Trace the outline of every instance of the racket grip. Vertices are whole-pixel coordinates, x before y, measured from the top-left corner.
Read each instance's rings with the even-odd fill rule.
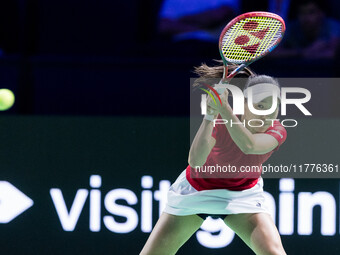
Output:
[[[214,89],[216,90],[219,95],[223,94],[226,88],[223,86],[223,78],[219,83],[214,85]]]

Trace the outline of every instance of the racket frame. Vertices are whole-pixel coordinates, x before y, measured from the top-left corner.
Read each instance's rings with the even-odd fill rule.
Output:
[[[278,15],[273,13],[267,12],[255,11],[257,12],[248,12],[240,15],[236,17],[227,24],[222,31],[220,35],[219,42],[219,47],[220,55],[221,55],[224,67],[223,76],[221,83],[227,83],[240,71],[251,64],[269,53],[274,49],[277,47],[277,46],[281,41],[284,35],[286,27],[285,24],[284,20]],[[278,39],[274,45],[253,59],[246,61],[245,62],[241,64],[228,75],[228,64],[236,64],[234,63],[226,60],[222,52],[222,41],[225,34],[232,26],[238,22],[243,19],[249,18],[251,17],[266,17],[275,19],[281,22],[282,26],[281,33],[281,37],[279,38]]]

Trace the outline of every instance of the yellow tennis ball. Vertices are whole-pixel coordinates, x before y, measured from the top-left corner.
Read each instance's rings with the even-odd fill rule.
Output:
[[[0,89],[0,111],[4,111],[7,110],[13,106],[15,99],[15,97],[12,91],[8,89]]]

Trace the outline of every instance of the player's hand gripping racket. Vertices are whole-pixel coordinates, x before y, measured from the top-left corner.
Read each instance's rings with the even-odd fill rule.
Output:
[[[237,17],[228,23],[221,33],[219,40],[219,49],[224,65],[224,73],[221,82],[226,83],[244,68],[253,62],[261,58],[270,52],[280,43],[285,31],[285,24],[283,19],[279,16],[275,14],[267,12],[248,12]],[[240,65],[228,75],[228,64],[237,64]]]

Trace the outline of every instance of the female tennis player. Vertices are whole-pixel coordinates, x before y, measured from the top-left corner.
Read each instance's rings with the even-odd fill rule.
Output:
[[[268,116],[255,115],[250,111],[246,101],[244,116],[235,116],[228,102],[228,93],[226,89],[221,97],[222,104],[214,104],[212,100],[208,100],[208,111],[211,115],[205,116],[191,146],[188,159],[189,165],[180,175],[170,188],[166,207],[145,244],[141,254],[175,254],[178,250],[199,228],[207,216],[220,217],[257,255],[281,255],[285,254],[278,231],[265,207],[263,192],[263,181],[259,173],[252,173],[247,177],[239,170],[246,166],[261,166],[286,139],[286,131],[280,122],[268,120],[277,118],[279,104],[274,113]],[[280,89],[277,81],[271,77],[263,75],[254,76],[250,69],[246,68],[243,73],[249,76],[244,91],[252,86],[252,91],[254,108],[260,110],[270,109],[273,101],[273,90]],[[205,178],[196,169],[217,165],[222,166],[231,165],[237,168],[239,176],[226,173],[224,177],[214,178]],[[210,67],[203,65],[196,70],[202,77],[222,78],[223,67]],[[215,118],[231,120],[235,123],[245,122],[245,126],[224,124],[212,126]],[[259,119],[252,121],[250,125],[246,124],[252,119]],[[229,72],[236,68],[232,67]]]

